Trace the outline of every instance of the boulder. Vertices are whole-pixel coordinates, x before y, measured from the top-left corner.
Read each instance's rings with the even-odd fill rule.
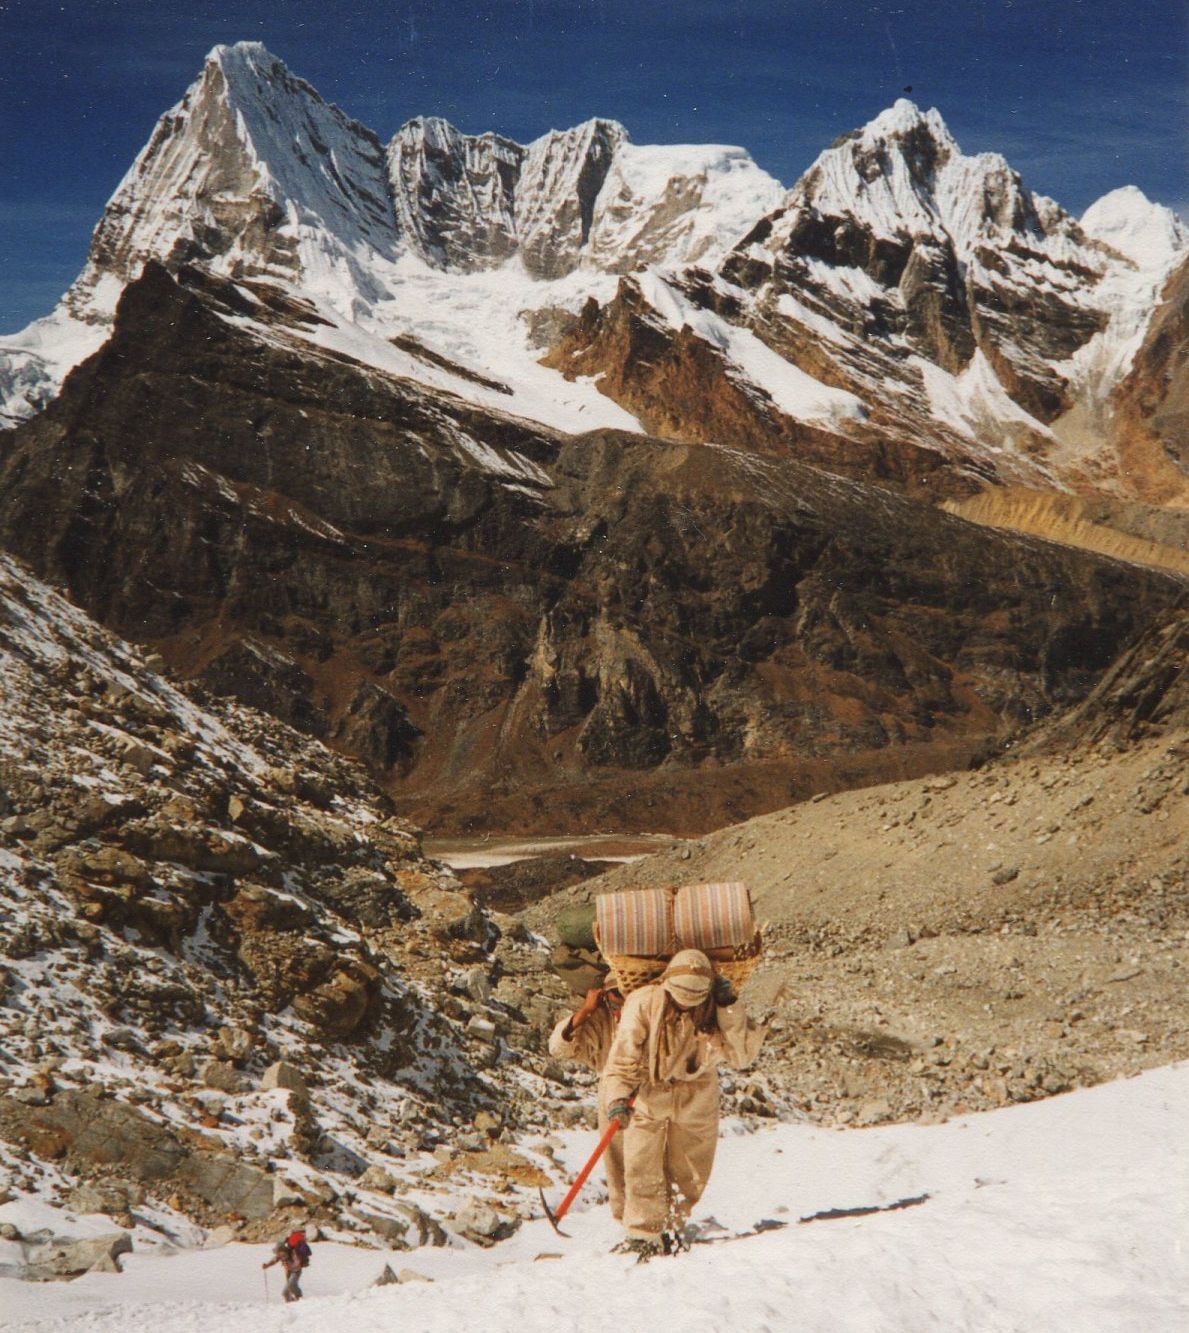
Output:
[[[235,1094],[244,1090],[245,1080],[233,1064],[227,1061],[209,1058],[204,1064],[201,1075],[203,1086],[230,1094]]]
[[[79,1214],[102,1214],[129,1213],[133,1207],[144,1202],[144,1189],[136,1185],[113,1179],[100,1179],[79,1184],[68,1195],[66,1201],[68,1207]]]
[[[453,1217],[452,1228],[456,1233],[481,1245],[488,1246],[513,1234],[520,1224],[519,1219],[504,1219],[490,1206],[471,1199]]]
[[[414,1203],[406,1201],[396,1201],[393,1206],[395,1211],[407,1218],[417,1231],[417,1245],[446,1246],[448,1239],[445,1230],[437,1220]]]
[[[488,1043],[493,1043],[497,1038],[496,1026],[492,1021],[479,1015],[473,1015],[466,1024],[467,1034],[476,1039]]]
[[[480,1110],[475,1115],[473,1121],[474,1128],[481,1133],[494,1134],[500,1130],[500,1118],[488,1110]]]
[[[391,1246],[398,1249],[406,1249],[410,1248],[406,1238],[410,1225],[405,1219],[366,1208],[358,1207],[351,1210],[351,1215],[363,1223]]]
[[[118,1257],[132,1251],[132,1241],[127,1232],[119,1231],[76,1240],[54,1240],[36,1249],[30,1256],[30,1275],[38,1281],[56,1277],[73,1277],[88,1271],[120,1272]]]
[[[294,1206],[300,1207],[305,1205],[307,1201],[299,1189],[288,1181],[274,1175],[273,1196],[273,1203],[275,1208],[282,1208]]]
[[[380,871],[359,866],[350,866],[343,869],[338,880],[322,881],[317,894],[348,919],[375,928],[395,925],[415,919],[419,915],[418,910],[409,900],[390,876]]]
[[[278,1061],[268,1067],[261,1078],[260,1089],[266,1091],[280,1089],[298,1093],[303,1096],[308,1096],[308,1089],[305,1079],[297,1068],[284,1061]]]
[[[238,1065],[247,1059],[251,1052],[255,1043],[254,1033],[239,1027],[221,1026],[213,1048],[217,1058],[229,1061]]]
[[[355,1183],[359,1189],[371,1190],[391,1195],[395,1190],[396,1182],[390,1173],[380,1166],[370,1166],[357,1178]]]
[[[64,876],[73,876],[104,885],[130,885],[136,888],[146,888],[152,879],[149,870],[142,860],[118,846],[107,845],[90,849],[70,847],[57,857],[58,872]]]
[[[340,959],[329,981],[293,998],[293,1008],[299,1016],[316,1027],[322,1036],[341,1039],[351,1036],[363,1025],[374,1000],[378,998],[380,990],[380,973],[375,967],[358,959]]]

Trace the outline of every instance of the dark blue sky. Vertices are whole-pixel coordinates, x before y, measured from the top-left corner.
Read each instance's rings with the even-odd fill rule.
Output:
[[[180,98],[213,44],[260,39],[294,71],[385,140],[413,114],[442,114],[467,133],[493,129],[522,141],[598,114],[623,121],[636,142],[720,142],[742,144],[770,172],[789,185],[836,135],[861,125],[902,94],[940,110],[964,151],[1001,151],[1031,186],[1076,213],[1109,189],[1129,182],[1184,213],[1189,196],[1186,145],[1189,9],[1179,0],[683,0],[657,6],[642,0],[185,0],[175,8],[166,0],[0,0],[0,331],[12,331],[50,308],[78,271],[100,210],[163,112]]]

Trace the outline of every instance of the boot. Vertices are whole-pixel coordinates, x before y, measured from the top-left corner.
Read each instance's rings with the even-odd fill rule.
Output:
[[[628,1237],[613,1247],[612,1253],[636,1254],[638,1263],[646,1262],[651,1258],[666,1252],[661,1237]]]
[[[661,1252],[667,1255],[674,1255],[688,1251],[690,1247],[690,1241],[684,1228],[667,1229],[661,1233],[660,1241],[661,1245]]]

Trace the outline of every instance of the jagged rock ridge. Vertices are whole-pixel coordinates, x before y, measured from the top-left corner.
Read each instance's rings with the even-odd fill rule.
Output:
[[[1187,236],[1170,210],[1155,208],[1136,191],[1122,191],[1088,211],[1084,229],[1052,201],[1030,193],[1001,156],[964,157],[936,111],[924,113],[904,100],[822,154],[772,215],[764,218],[712,272],[625,279],[613,303],[591,308],[550,360],[565,373],[592,375],[647,425],[687,438],[745,439],[754,447],[832,454],[842,470],[874,470],[901,486],[935,493],[993,482],[1138,493],[1109,412],[1109,393],[1127,367]],[[849,390],[867,410],[839,417],[800,408],[778,361],[748,355],[752,339],[825,385]],[[806,423],[828,426],[844,439],[817,442]]]
[[[1186,236],[1176,217],[1129,189],[1112,192],[1076,223],[1052,201],[1033,194],[999,155],[964,156],[938,114],[901,101],[824,152],[787,195],[738,148],[633,146],[618,123],[597,119],[522,146],[493,133],[469,137],[435,117],[411,120],[383,151],[375,136],[326,103],[257,43],[214,50],[200,79],[162,122],[100,221],[88,266],[56,315],[9,342],[0,369],[9,415],[23,416],[52,397],[63,372],[104,339],[119,290],[145,260],[200,263],[228,276],[265,278],[312,305],[318,319],[292,324],[299,336],[490,406],[501,392],[509,409],[559,428],[629,427],[786,453],[928,495],[964,493],[990,482],[1117,492],[1165,502],[1183,490],[1184,465],[1146,443],[1145,420],[1160,413],[1160,390],[1112,406],[1111,391],[1128,372]]]

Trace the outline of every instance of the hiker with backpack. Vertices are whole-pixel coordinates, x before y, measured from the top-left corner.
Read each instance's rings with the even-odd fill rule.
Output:
[[[559,1021],[550,1035],[548,1049],[551,1057],[570,1059],[586,1065],[599,1075],[597,1102],[598,1126],[601,1135],[610,1123],[605,1087],[604,1071],[624,1001],[614,971],[607,973],[602,984],[588,990],[581,1007],[570,1016]],[[624,1204],[624,1169],[622,1135],[617,1134],[610,1142],[603,1156],[612,1216],[618,1221],[622,1219]]]
[[[621,1219],[628,1235],[619,1248],[638,1253],[641,1259],[685,1248],[684,1223],[706,1187],[715,1157],[719,1115],[718,1063],[744,1069],[756,1058],[764,1031],[747,1013],[726,976],[717,975],[708,957],[699,950],[685,949],[673,955],[657,982],[643,985],[626,997],[599,1088],[607,1106],[607,1118],[620,1124],[624,1167],[624,1205]]]
[[[284,1240],[275,1245],[273,1259],[262,1264],[262,1269],[268,1269],[278,1263],[282,1265],[286,1278],[282,1297],[286,1303],[301,1300],[300,1278],[303,1270],[308,1266],[312,1254],[303,1231],[294,1231]]]

